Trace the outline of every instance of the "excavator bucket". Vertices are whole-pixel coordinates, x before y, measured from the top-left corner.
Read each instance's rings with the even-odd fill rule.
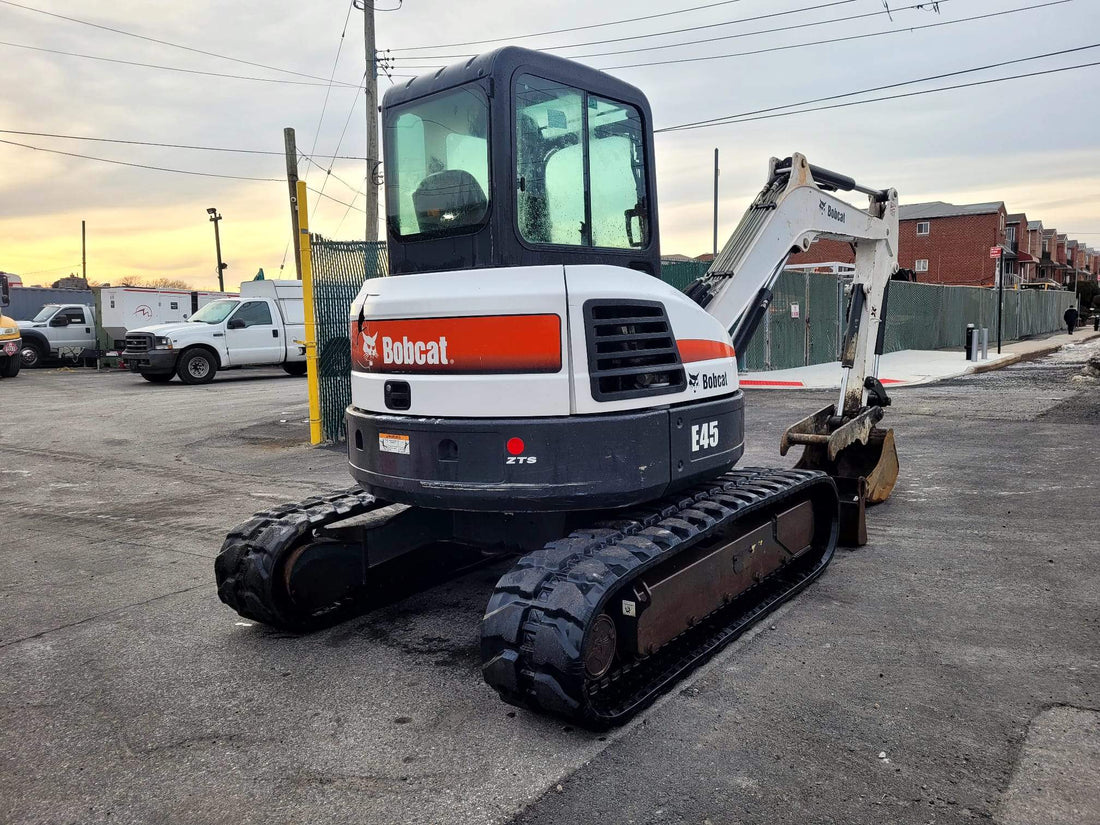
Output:
[[[876,427],[883,416],[882,407],[868,407],[846,422],[837,416],[831,404],[789,428],[781,438],[780,451],[784,456],[792,445],[804,445],[804,451],[795,468],[822,471],[834,478],[840,494],[840,542],[848,546],[862,546],[866,541],[865,506],[881,503],[889,497],[896,483],[899,471],[899,463],[893,430]]]

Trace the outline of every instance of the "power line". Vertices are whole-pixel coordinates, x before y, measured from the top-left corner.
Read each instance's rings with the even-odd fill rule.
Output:
[[[832,38],[782,46],[777,46],[726,54],[663,60],[603,67],[599,70],[605,71],[707,61],[748,56],[796,49],[819,45],[824,45],[912,32],[1003,16],[1072,2],[1072,0],[1051,0],[1047,2],[968,17],[898,29]]]
[[[223,147],[168,143],[134,140],[114,139],[86,136],[81,136],[53,133],[0,129],[0,134],[40,137],[117,144],[218,152],[261,155],[284,156],[284,151],[260,150]],[[366,161],[365,156],[347,156],[337,155],[333,159]]]
[[[660,18],[702,10],[732,4],[742,0],[722,0],[722,2],[716,2],[684,9],[602,23],[579,26],[540,32],[498,37],[489,39],[446,44],[436,44],[423,46],[405,47],[397,51],[418,51],[439,48],[454,48],[503,41],[511,41],[596,28],[606,27]]]
[[[343,46],[348,24],[353,6],[350,0],[348,0],[348,9],[341,33],[335,58],[326,91],[323,105],[315,132],[314,140],[311,150],[311,154],[315,152],[316,148],[331,92],[335,75],[337,69]]]
[[[319,87],[327,84],[320,82],[304,81],[276,78],[266,78],[196,70],[179,67],[139,62],[88,54],[78,53],[5,41],[0,41],[0,46],[4,46],[53,54],[137,67],[147,68],[212,77],[291,85],[310,86]],[[337,85],[352,87],[355,85],[338,80]]]
[[[682,47],[767,34],[783,32],[880,16],[889,12],[883,11],[875,11],[811,22],[748,32],[743,32],[660,46],[647,46],[607,52],[570,56],[570,59],[584,59]],[[912,10],[926,10],[934,6],[927,2],[918,2],[910,5],[891,9],[890,13]],[[939,0],[934,5],[937,14],[940,5],[951,0]]]
[[[326,194],[312,187],[307,187],[309,191],[315,193],[320,197],[333,201],[342,205],[347,206],[365,214],[365,210]]]
[[[351,191],[356,192],[356,188],[331,170],[316,162],[312,157],[302,154],[302,159],[312,166],[326,173],[326,177],[332,177]]]
[[[342,226],[345,221],[354,207],[354,204],[363,193],[368,183],[369,177],[365,176],[362,184],[352,199],[345,212],[333,233],[333,237],[337,237]]]
[[[993,63],[977,67],[949,72],[838,94],[821,97],[803,101],[686,123],[654,130],[656,133],[686,130],[713,125],[745,117],[801,106],[881,91],[919,83],[942,79],[985,70],[1088,50],[1100,48],[1099,43],[1042,54]]]
[[[195,53],[256,67],[321,81],[327,82],[325,78],[279,67],[250,61],[192,47],[169,41],[135,33],[126,30],[52,12],[9,0],[0,0],[2,4],[58,19],[106,31]]]
[[[1014,80],[1041,76],[1079,69],[1100,66],[1100,61],[1088,63],[985,80],[930,89],[884,96],[863,100],[832,104],[793,111],[767,114],[683,128],[678,131],[724,125],[737,124],[826,110],[844,108],[871,103],[919,96],[941,92],[976,87]],[[674,127],[666,127],[665,131],[677,130]]]
[[[754,15],[749,18],[740,18],[719,23],[710,23],[648,34],[637,34],[626,37],[617,37],[583,43],[573,43],[557,46],[542,46],[541,52],[559,52],[568,48],[578,48],[637,40],[646,40],[650,37],[662,37],[666,35],[717,29],[724,26],[782,17],[789,14],[798,14],[856,2],[856,0],[834,0],[826,3],[817,3],[800,8]],[[770,34],[832,23],[842,23],[849,20],[878,17],[888,12],[882,10],[850,15],[845,18],[833,18],[743,33],[708,37],[702,40],[658,46],[631,48],[625,51],[586,55],[576,55],[575,58],[586,57],[597,57],[610,54],[624,54],[628,52],[643,52],[652,50],[705,43],[736,37],[747,37],[757,34]],[[469,54],[453,55],[416,55],[407,59],[448,59],[474,56]],[[895,11],[922,8],[931,8],[932,3],[925,1],[903,6]],[[416,64],[418,68],[429,68],[433,67]],[[410,68],[409,64],[404,64],[402,68]],[[939,4],[950,0],[938,0]]]
[[[29,272],[20,273],[20,276],[27,276],[50,273],[59,271],[80,269],[81,262],[78,262],[72,265],[62,266],[49,269],[46,269]]]
[[[178,169],[123,161],[35,146],[8,140],[0,139],[0,143],[37,151],[102,162],[116,165],[204,177],[249,181],[272,182],[284,182],[283,179],[239,176]]]
[[[328,166],[324,180],[322,181],[321,192],[326,188],[328,180],[330,176],[336,177],[342,183],[350,190],[354,192],[354,188],[348,183],[332,173],[332,165],[341,147],[352,117],[361,97],[357,94],[353,100],[332,156],[328,162]],[[308,157],[309,162],[320,168],[324,168],[315,162],[312,157]],[[312,214],[315,214],[320,202],[314,204]],[[363,79],[365,85],[367,78],[367,72],[365,69]]]

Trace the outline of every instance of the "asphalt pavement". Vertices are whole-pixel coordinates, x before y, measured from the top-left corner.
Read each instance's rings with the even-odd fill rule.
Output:
[[[1096,343],[999,371],[895,391],[888,420],[896,429],[903,472],[893,499],[869,513],[870,545],[840,554],[822,578],[626,727],[604,734],[589,733],[503,705],[479,677],[477,623],[493,583],[509,564],[484,568],[322,633],[297,638],[244,622],[216,599],[212,561],[227,529],[267,505],[349,485],[341,451],[307,448],[305,382],[270,371],[221,375],[211,386],[152,385],[126,374],[41,369],[0,384],[0,798],[0,823],[475,823],[638,822],[731,823],[1044,821],[1043,772],[1095,761],[1096,712],[1100,707],[1100,575],[1097,571],[1095,457],[1100,449],[1100,394],[1095,383],[1070,381]],[[783,465],[776,447],[782,428],[832,400],[832,392],[748,393],[747,465]],[[1100,816],[1088,795],[1072,802],[1088,823]]]

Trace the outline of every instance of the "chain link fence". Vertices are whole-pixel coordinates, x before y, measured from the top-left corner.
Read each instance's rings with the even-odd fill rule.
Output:
[[[332,241],[313,234],[311,241],[314,302],[316,325],[322,431],[324,440],[330,442],[345,440],[346,434],[344,413],[351,399],[350,380],[351,365],[349,312],[351,305],[366,279],[385,276],[389,270],[386,242]]]

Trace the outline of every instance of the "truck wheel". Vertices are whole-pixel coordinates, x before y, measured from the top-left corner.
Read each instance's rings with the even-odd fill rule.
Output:
[[[217,368],[213,357],[203,349],[193,349],[184,352],[180,358],[177,368],[176,373],[182,382],[191,385],[210,383],[214,378]]]
[[[38,366],[43,362],[45,355],[38,344],[27,342],[22,346],[21,355],[22,366],[29,368],[33,368]]]
[[[147,381],[158,384],[167,383],[174,377],[172,373],[140,373],[142,377]]]
[[[289,375],[294,376],[304,376],[307,372],[307,364],[304,362],[287,362],[282,365],[283,370]]]
[[[6,361],[0,369],[0,375],[9,378],[17,376],[22,365],[20,356],[14,355],[6,358]]]

